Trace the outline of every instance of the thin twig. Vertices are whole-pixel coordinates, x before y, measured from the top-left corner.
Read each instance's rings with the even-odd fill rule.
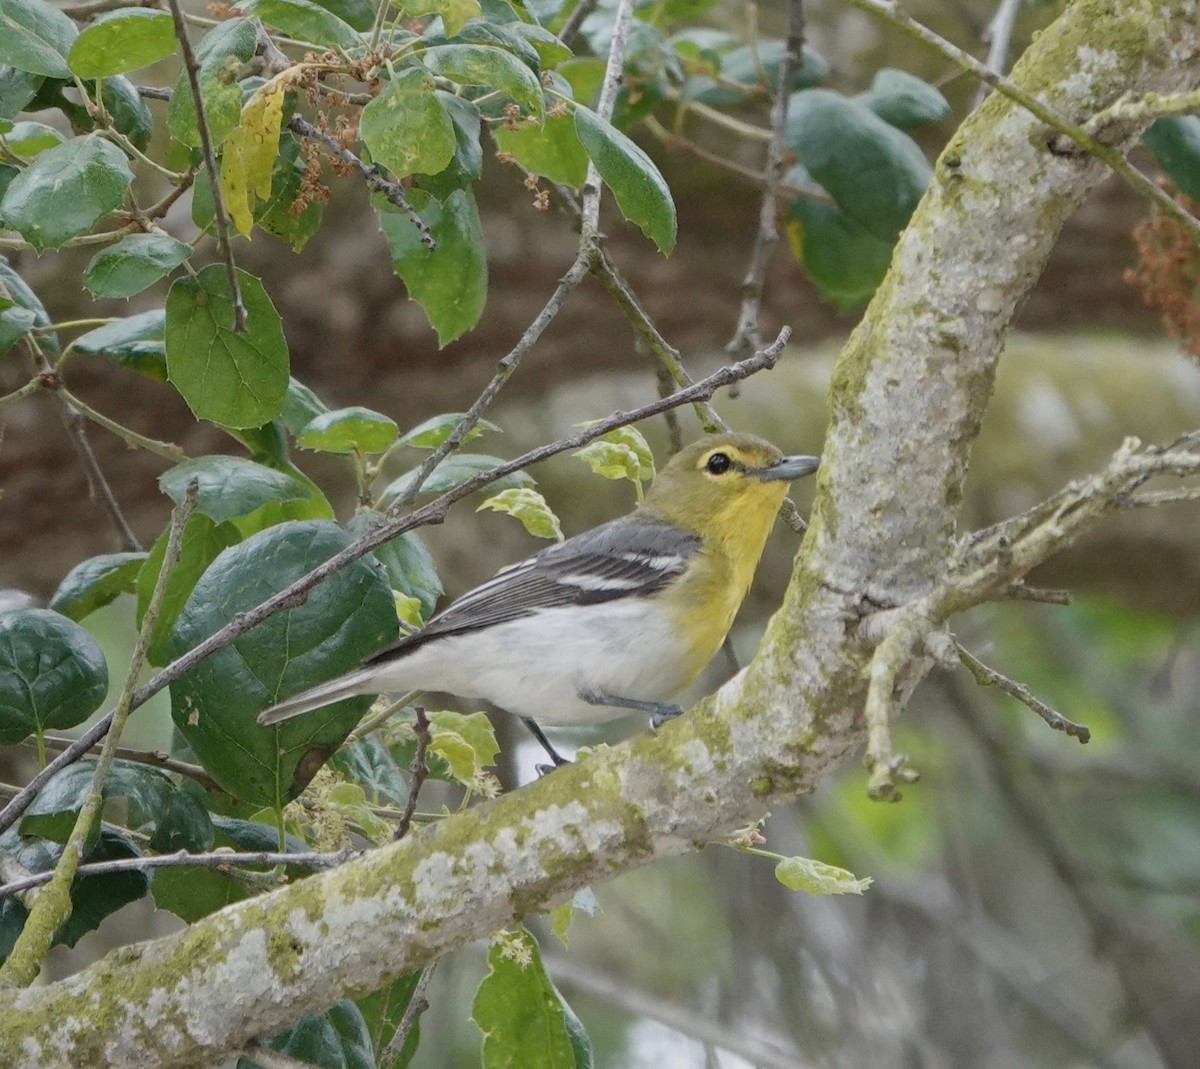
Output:
[[[415,706],[413,726],[416,739],[415,752],[410,766],[411,780],[405,806],[395,831],[394,840],[400,840],[408,833],[416,808],[419,793],[430,772],[426,759],[428,748],[431,741],[430,723],[422,706]]]
[[[36,393],[40,390],[46,388],[46,384],[41,376],[36,376],[23,386],[6,395],[0,396],[0,407],[20,400]]]
[[[430,1006],[425,993],[437,965],[438,958],[422,969],[396,1031],[381,1055],[380,1062],[382,1069],[390,1069],[402,1054],[408,1039],[421,1015]]]
[[[736,357],[743,356],[761,347],[760,311],[770,254],[778,240],[776,221],[778,210],[778,190],[783,177],[788,155],[785,138],[793,73],[800,63],[804,40],[804,20],[802,0],[788,0],[785,48],[778,67],[778,78],[771,113],[771,138],[768,147],[758,226],[747,271],[742,282],[742,300],[738,320],[733,336],[725,350]]]
[[[1022,4],[1022,0],[1000,0],[995,13],[982,35],[982,39],[989,46],[985,62],[988,68],[998,74],[1005,74],[1010,44],[1017,14]],[[974,106],[978,107],[986,97],[986,86],[980,85],[974,101]]]
[[[272,851],[236,851],[225,849],[196,855],[182,850],[172,854],[121,858],[78,865],[76,876],[98,875],[125,872],[142,872],[165,868],[197,868],[224,872],[234,866],[291,866],[318,871],[335,867],[356,856],[356,851],[346,850],[329,853],[291,853]],[[0,898],[20,894],[49,882],[53,876],[52,870],[18,878],[0,887]]]
[[[70,403],[59,390],[58,397],[64,409],[63,416],[68,433],[84,468],[91,497],[101,501],[114,525],[126,551],[141,552],[143,548],[124,515],[112,489],[103,472],[88,439],[83,414]]]
[[[138,750],[125,747],[117,747],[117,758],[119,759],[179,774],[195,781],[207,790],[223,792],[223,788],[200,766],[186,762],[159,751]],[[60,752],[74,745],[76,740],[72,738],[47,734],[42,737],[47,749]]]
[[[72,913],[71,886],[101,813],[104,782],[113,764],[121,731],[131,710],[137,676],[142,668],[162,603],[168,579],[179,558],[184,527],[195,505],[198,484],[192,481],[182,501],[174,508],[162,566],[144,615],[106,743],[96,762],[90,787],[45,889],[38,894],[31,905],[28,918],[0,971],[0,982],[25,988],[37,978],[56,933]]]
[[[1005,598],[1012,600],[1022,600],[1062,606],[1069,606],[1072,602],[1072,597],[1070,591],[1061,589],[1028,587],[1022,580],[1011,584],[1004,591]]]
[[[374,191],[383,194],[389,202],[406,214],[418,232],[421,243],[432,251],[438,247],[429,227],[405,197],[402,188],[398,183],[385,179],[374,166],[366,164],[362,159],[345,147],[336,139],[297,114],[288,121],[288,128],[298,135],[318,141],[341,160],[355,167],[369,187]]]
[[[559,40],[568,47],[574,50],[573,40],[580,30],[583,23],[598,7],[599,0],[579,0],[575,8],[558,33]]]
[[[243,302],[231,244],[229,220],[221,189],[214,148],[205,110],[199,80],[199,69],[188,35],[185,20],[179,0],[167,0],[174,20],[175,33],[180,45],[183,61],[195,107],[197,128],[205,163],[209,176],[214,219],[216,225],[218,246],[226,271],[233,311],[233,328],[238,334],[246,331],[246,312]]]
[[[980,686],[996,686],[1025,705],[1040,717],[1054,730],[1061,731],[1085,744],[1090,740],[1090,730],[1085,726],[1071,721],[1032,694],[1028,687],[987,666],[960,644],[955,642],[958,656],[962,663],[972,674]]]
[[[90,2],[64,6],[58,9],[64,14],[71,18],[78,20],[87,20],[96,15],[120,9],[138,7],[156,7],[154,0],[90,0]]]
[[[634,0],[618,0],[607,62],[595,111],[603,121],[610,121],[622,80],[625,57],[628,47],[633,16]],[[581,234],[585,242],[595,241],[599,235],[599,218],[602,183],[594,161],[589,160],[581,198]]]
[[[189,458],[185,451],[175,444],[152,439],[118,423],[98,411],[70,391],[61,382],[56,388],[61,397],[82,415],[121,438],[128,445],[145,449],[174,463],[179,463]]]
[[[719,389],[775,366],[791,332],[785,326],[772,344],[748,359],[725,366],[687,388],[627,412],[620,410],[568,437],[530,451],[517,458],[477,474],[423,506],[403,516],[390,517],[374,524],[344,549],[253,609],[237,614],[233,620],[161,670],[134,694],[130,707],[134,709],[192,669],[207,656],[230,643],[279,611],[302,604],[315,586],[344,567],[406,531],[423,525],[441,523],[454,503],[506,475],[572,449],[577,449],[613,430],[660,414],[666,409],[712,397]],[[0,812],[0,833],[13,825],[44,785],[62,768],[74,762],[108,733],[114,715],[111,711],[86,731],[74,745],[50,762]]]

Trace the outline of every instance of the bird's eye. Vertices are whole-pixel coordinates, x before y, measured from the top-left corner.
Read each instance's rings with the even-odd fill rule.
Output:
[[[729,457],[725,453],[717,452],[710,456],[707,461],[705,467],[710,474],[719,475],[728,471],[732,463]]]

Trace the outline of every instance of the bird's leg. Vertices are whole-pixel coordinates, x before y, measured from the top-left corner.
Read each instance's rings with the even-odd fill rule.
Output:
[[[528,717],[521,717],[522,721],[551,758],[553,765],[536,765],[539,774],[545,774],[563,765],[570,764],[570,761],[560,755],[550,742],[536,721]]]
[[[626,708],[651,714],[650,726],[652,730],[658,730],[664,723],[681,715],[684,711],[682,707],[675,704],[636,699],[590,691],[580,691],[579,696],[582,701],[591,705],[621,708]]]

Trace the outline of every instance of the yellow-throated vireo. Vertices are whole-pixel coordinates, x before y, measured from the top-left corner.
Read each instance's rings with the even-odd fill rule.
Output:
[[[654,727],[682,711],[668,703],[698,676],[722,645],[745,596],[790,480],[813,473],[819,464],[814,456],[786,456],[765,440],[748,434],[721,434],[704,437],[680,451],[655,478],[642,503],[632,513],[540,551],[463,595],[422,627],[371,657],[355,670],[273,705],[258,716],[261,724],[272,724],[348,697],[366,693],[436,691],[488,702],[522,717],[556,763],[562,762],[536,723],[574,725],[602,722],[634,709],[651,713]]]

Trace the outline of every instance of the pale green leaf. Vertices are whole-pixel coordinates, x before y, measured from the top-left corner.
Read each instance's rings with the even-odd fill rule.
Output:
[[[529,533],[537,537],[562,541],[564,537],[559,520],[542,495],[536,490],[526,487],[514,487],[497,493],[483,502],[475,511],[492,510],[508,514],[519,520]]]
[[[871,878],[857,878],[853,873],[841,868],[803,857],[788,857],[778,861],[775,870],[775,876],[780,883],[791,889],[826,895],[863,893],[873,882]]]

